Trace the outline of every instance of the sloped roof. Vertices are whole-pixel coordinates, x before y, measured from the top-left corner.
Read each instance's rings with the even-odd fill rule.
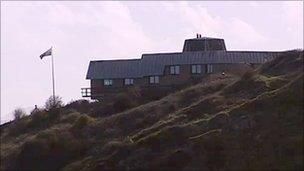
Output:
[[[196,52],[167,53],[143,54],[141,59],[131,60],[115,60],[95,61],[91,61],[89,67],[87,74],[87,79],[95,79],[118,78],[137,78],[145,76],[156,75],[163,75],[165,66],[168,65],[195,64],[218,64],[225,63],[229,64],[234,63],[251,63],[256,64],[265,62],[274,58],[283,52],[249,51],[194,51]]]
[[[141,73],[140,66],[141,60],[139,59],[135,59],[137,60],[113,60],[95,61],[91,61],[89,65],[89,68],[87,74],[87,79],[95,79],[116,78],[135,78],[140,77]]]

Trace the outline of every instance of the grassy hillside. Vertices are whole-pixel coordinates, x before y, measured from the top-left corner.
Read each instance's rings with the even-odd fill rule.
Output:
[[[42,110],[20,120],[12,123],[1,129],[1,169],[62,170],[193,170],[303,170],[303,51],[292,51],[283,55],[253,71],[249,71],[241,77],[230,75],[213,75],[206,78],[202,82],[163,97],[158,97],[151,101],[137,100],[143,97],[138,91],[132,91],[129,97],[138,99],[125,106],[120,103],[114,103],[101,106],[97,103],[91,104],[84,101],[75,102],[55,111]]]

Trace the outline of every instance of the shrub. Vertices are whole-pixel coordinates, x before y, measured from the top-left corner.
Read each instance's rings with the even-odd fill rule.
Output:
[[[59,108],[63,106],[62,98],[58,96],[50,96],[47,100],[45,104],[45,106],[46,110],[50,110],[54,108]]]
[[[123,94],[118,95],[115,100],[113,104],[113,108],[118,112],[123,111],[127,109],[129,109],[136,106],[136,104],[127,94],[123,93]]]
[[[73,109],[81,113],[86,113],[88,112],[90,108],[90,104],[89,101],[85,100],[75,100],[77,101],[72,101],[63,108],[68,109]]]
[[[59,120],[61,113],[61,108],[53,108],[49,110],[48,115],[48,119],[50,122],[54,122]]]
[[[69,115],[67,114],[78,112],[78,111],[73,108],[62,108],[61,114],[64,115]]]
[[[80,116],[73,125],[73,127],[71,127],[75,130],[78,130],[83,128],[88,125],[88,123],[92,122],[94,119],[89,116],[85,114],[81,116]]]
[[[38,139],[45,140],[49,143],[56,143],[58,141],[58,137],[56,133],[54,131],[50,130],[45,130],[47,131],[43,131],[39,133],[38,134],[36,137]]]
[[[62,119],[61,117],[61,122],[63,122],[74,123],[79,117],[80,119],[81,114],[77,112],[73,112],[66,115],[63,115]]]
[[[41,159],[45,158],[45,153],[46,155],[49,149],[49,148],[46,140],[37,139],[33,139],[24,143],[21,147],[21,150],[19,155],[18,155],[16,167],[14,170],[22,169],[29,170],[38,170],[43,169],[43,167],[41,163],[36,161],[39,160],[41,161]]]
[[[198,92],[194,89],[191,89],[184,91],[181,93],[180,92],[179,104],[185,106],[183,105],[188,105],[194,100],[192,99],[196,99],[198,96]]]
[[[99,104],[101,105],[94,105],[91,110],[89,115],[95,117],[99,117],[108,116],[115,113],[117,111],[113,108],[113,104],[107,104],[103,105]]]
[[[26,115],[25,111],[21,108],[18,108],[14,110],[13,113],[15,120],[19,120],[25,116],[26,116]]]
[[[28,122],[28,118],[25,118],[21,119],[12,123],[8,130],[8,134],[11,135],[16,136],[21,134],[27,131],[29,120]]]
[[[250,70],[246,72],[245,72],[243,76],[242,75],[242,80],[244,80],[244,81],[252,79],[256,73],[256,71],[254,70]]]
[[[150,89],[145,88],[141,89],[141,95],[142,99],[140,99],[144,102],[149,102],[154,100],[158,100],[163,97],[167,95],[172,92],[174,92],[175,89],[174,88],[172,89],[152,88]]]
[[[136,87],[132,87],[128,88],[126,93],[127,93],[129,97],[131,97],[135,99],[137,99],[141,97],[140,88],[135,86]]]
[[[42,111],[38,111],[31,114],[31,118],[30,125],[32,127],[37,127],[46,126],[48,123],[48,117],[46,111],[40,110]]]
[[[58,170],[69,162],[76,158],[80,157],[84,154],[88,147],[88,143],[81,141],[76,140],[70,133],[66,132],[59,132],[48,130],[38,134],[35,138],[28,141],[24,143],[21,147],[20,153],[17,157],[17,162],[15,166],[14,170]]]

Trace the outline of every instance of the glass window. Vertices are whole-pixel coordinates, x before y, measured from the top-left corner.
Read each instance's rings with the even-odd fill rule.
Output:
[[[192,73],[196,73],[196,65],[192,65],[192,70],[191,68]]]
[[[158,84],[159,82],[159,76],[155,76],[155,83]]]
[[[213,65],[209,64],[207,66],[207,73],[212,73],[213,71]]]
[[[125,80],[125,85],[133,85],[134,83],[134,79],[128,78],[126,79]]]
[[[150,79],[150,83],[153,84],[154,82],[154,77],[151,76]]]
[[[175,66],[175,74],[180,74],[180,66]]]
[[[201,72],[201,65],[192,65],[191,73],[192,72],[194,74],[200,74]]]
[[[177,66],[170,66],[170,74],[175,75],[176,74],[180,74],[180,66],[176,65]]]
[[[109,86],[113,85],[113,80],[111,79],[104,79],[104,84],[105,86]]]
[[[175,73],[174,66],[170,66],[170,74],[174,74]]]
[[[197,73],[201,73],[201,65],[197,65],[196,70]]]
[[[150,84],[158,84],[159,82],[159,76],[150,76]]]

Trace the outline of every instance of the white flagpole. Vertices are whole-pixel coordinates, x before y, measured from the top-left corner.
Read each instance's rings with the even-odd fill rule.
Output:
[[[53,89],[53,93],[54,105],[55,103],[55,86],[54,71],[54,65],[53,54],[53,50],[51,46],[51,50],[52,64],[52,79]]]

